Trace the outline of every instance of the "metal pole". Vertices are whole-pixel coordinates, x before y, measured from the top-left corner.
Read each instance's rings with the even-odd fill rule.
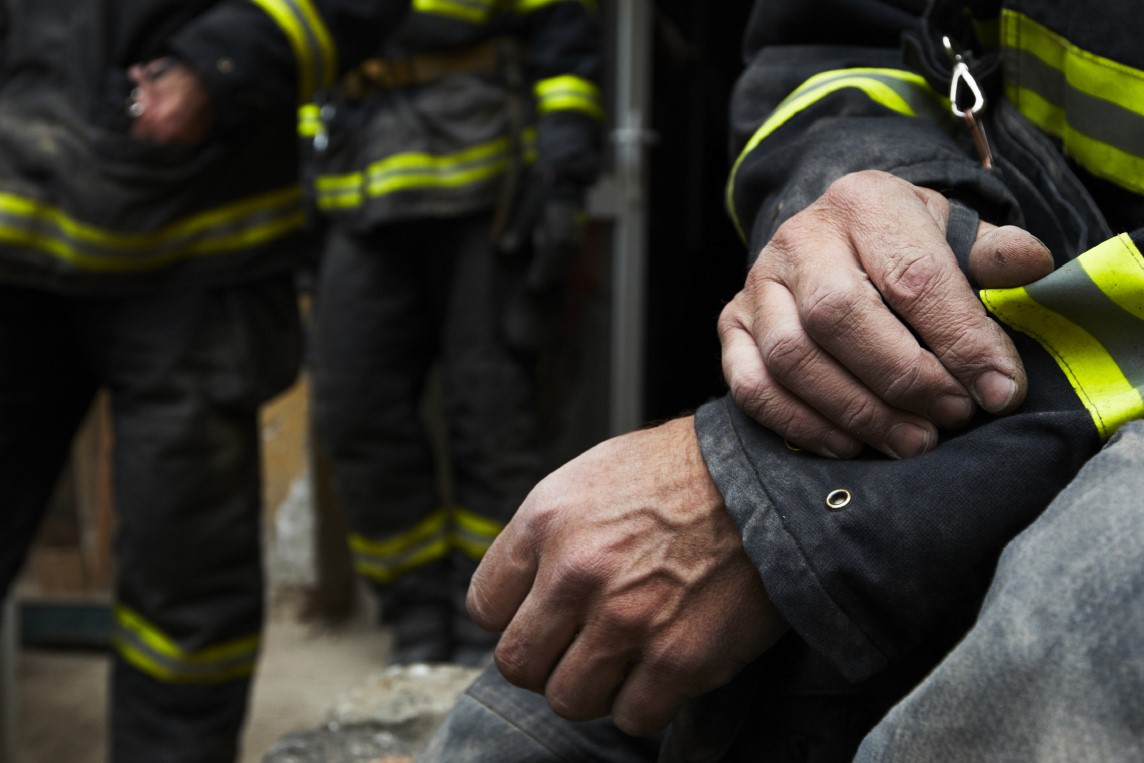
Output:
[[[610,428],[615,435],[642,425],[643,401],[647,251],[647,177],[645,153],[652,136],[647,125],[651,110],[651,69],[653,10],[651,0],[620,0],[616,3],[617,23],[616,46],[616,128],[613,134],[616,150],[618,197],[618,214],[614,235],[613,267]]]
[[[16,763],[17,699],[17,690],[15,677],[17,657],[18,611],[14,598],[10,596],[3,604],[3,609],[0,613],[0,763]]]

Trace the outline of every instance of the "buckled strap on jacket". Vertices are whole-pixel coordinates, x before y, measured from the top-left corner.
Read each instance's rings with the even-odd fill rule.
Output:
[[[963,272],[973,285],[969,267],[969,257],[977,236],[977,229],[980,218],[975,210],[956,200],[950,198],[946,234],[946,239],[958,262]]]

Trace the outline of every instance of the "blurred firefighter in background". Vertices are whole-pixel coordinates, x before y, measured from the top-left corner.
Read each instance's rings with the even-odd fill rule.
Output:
[[[315,304],[315,415],[319,436],[333,464],[334,491],[348,522],[355,568],[378,595],[382,621],[395,635],[394,662],[432,661],[474,662],[491,649],[495,640],[470,622],[463,602],[474,566],[542,473],[537,427],[535,366],[538,353],[557,337],[566,270],[582,246],[585,190],[598,173],[601,126],[599,18],[593,0],[415,0],[411,12],[376,57],[343,79],[318,110],[314,131],[316,205],[331,230],[319,272]],[[439,362],[450,472],[439,476],[420,405],[432,367]]]
[[[293,275],[304,216],[296,175],[295,109],[373,50],[409,4],[403,0],[255,0],[251,2],[152,0],[5,0],[0,6],[0,354],[0,596],[8,589],[24,558],[83,415],[101,386],[111,391],[114,438],[114,487],[117,507],[115,645],[111,684],[111,760],[117,763],[223,763],[234,760],[260,642],[264,598],[260,546],[259,405],[293,380],[301,353]]]

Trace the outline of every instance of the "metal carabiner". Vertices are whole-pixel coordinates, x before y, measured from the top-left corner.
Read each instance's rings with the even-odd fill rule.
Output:
[[[942,41],[946,51],[954,64],[949,96],[952,113],[965,121],[970,131],[981,159],[983,168],[990,169],[993,165],[992,153],[983,127],[976,117],[984,108],[986,104],[985,97],[962,56],[954,50],[951,40],[948,36],[943,36]],[[967,87],[973,98],[973,104],[966,110],[959,108],[958,101],[962,86]]]

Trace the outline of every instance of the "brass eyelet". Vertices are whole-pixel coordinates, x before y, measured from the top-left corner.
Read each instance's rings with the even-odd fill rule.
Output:
[[[847,489],[843,488],[839,488],[831,491],[826,497],[825,504],[828,510],[833,511],[840,511],[846,508],[852,501],[852,493]]]

